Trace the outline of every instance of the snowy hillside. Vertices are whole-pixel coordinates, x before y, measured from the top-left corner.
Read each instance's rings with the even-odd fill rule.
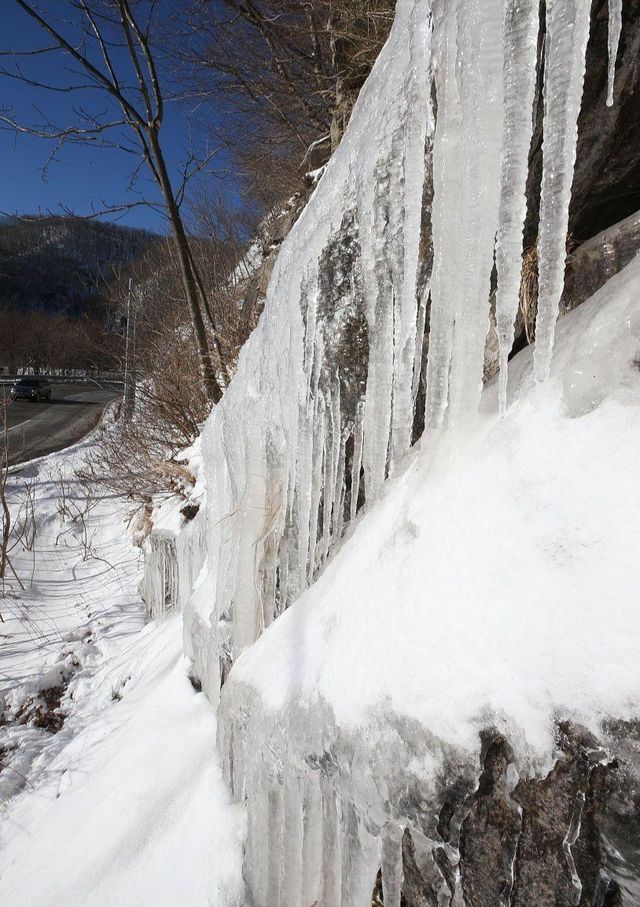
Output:
[[[141,576],[141,551],[133,545],[129,503],[106,493],[102,486],[78,480],[76,473],[95,452],[96,435],[72,449],[27,464],[8,477],[8,498],[17,520],[24,519],[25,488],[29,488],[37,516],[32,531],[33,543],[12,550],[13,575],[2,584],[0,693],[0,904],[15,907],[106,907],[110,905],[177,907],[181,904],[238,907],[242,906],[241,849],[245,817],[230,802],[215,749],[216,719],[205,698],[192,687],[182,649],[182,618],[162,624],[149,623],[137,589]]]

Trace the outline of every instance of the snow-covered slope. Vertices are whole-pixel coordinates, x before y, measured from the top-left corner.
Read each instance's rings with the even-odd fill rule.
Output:
[[[640,581],[640,256],[589,301],[560,322],[551,379],[535,386],[529,350],[512,362],[511,405],[504,420],[496,414],[496,386],[486,388],[483,411],[467,429],[425,439],[402,475],[387,483],[383,499],[366,513],[322,577],[236,662],[221,696],[221,741],[233,790],[246,793],[250,819],[248,869],[257,905],[294,904],[301,883],[308,904],[328,885],[322,851],[295,817],[317,812],[318,832],[339,868],[345,859],[362,871],[370,894],[380,858],[375,842],[363,843],[367,835],[381,834],[387,820],[408,821],[402,810],[411,790],[419,790],[427,822],[437,822],[437,792],[467,766],[480,766],[481,732],[493,727],[510,741],[519,775],[545,774],[557,756],[556,721],[568,719],[601,735],[604,719],[639,719]],[[349,903],[368,903],[352,887]],[[355,841],[349,829],[352,818],[360,832]]]
[[[177,617],[162,625],[149,622],[137,588],[142,574],[140,550],[133,545],[128,501],[112,496],[99,484],[75,475],[93,455],[95,436],[70,449],[22,466],[9,476],[7,490],[16,528],[27,517],[26,544],[12,545],[11,556],[17,579],[11,573],[1,588],[0,661],[0,904],[4,907],[106,907],[113,904],[129,907],[243,907],[242,856],[243,810],[232,805],[221,775],[216,749],[216,719],[205,696],[192,688],[182,647],[182,619]],[[28,518],[30,500],[34,503],[35,525]]]

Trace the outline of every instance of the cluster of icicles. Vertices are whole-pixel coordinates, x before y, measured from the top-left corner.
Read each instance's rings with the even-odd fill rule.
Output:
[[[519,301],[527,172],[539,54],[539,0],[399,0],[393,32],[360,96],[346,135],[312,198],[278,257],[261,322],[242,352],[234,380],[206,426],[205,451],[208,484],[209,570],[216,587],[212,624],[217,647],[231,660],[316,578],[363,498],[371,501],[411,447],[419,382],[424,380],[423,351],[426,313],[429,321],[425,423],[428,431],[459,422],[477,410],[481,392],[494,260],[497,272],[496,319],[499,342],[501,408],[506,407],[507,367]],[[544,148],[538,248],[539,284],[535,370],[539,380],[548,375],[564,272],[566,235],[592,0],[547,0],[544,52]],[[355,406],[345,406],[343,378],[328,351],[344,327],[345,298],[365,313],[368,354],[366,388]],[[340,311],[331,310],[331,289],[322,275],[323,255],[342,233],[347,215],[356,232],[350,272],[342,275]],[[610,0],[610,101],[613,96],[613,76],[621,25],[621,1]],[[420,243],[433,244],[433,262],[429,275],[420,274]],[[433,197],[429,226],[422,196],[432,166]]]
[[[507,361],[513,342],[521,277],[525,194],[540,51],[539,0],[398,0],[395,27],[357,103],[344,139],[277,260],[261,321],[241,355],[236,375],[207,424],[204,439],[208,508],[208,566],[212,612],[210,627],[196,615],[189,626],[196,671],[210,697],[217,696],[218,663],[228,664],[316,579],[363,500],[372,501],[409,450],[415,433],[417,400],[424,398],[426,432],[461,423],[479,408],[494,262],[497,274],[495,314],[499,344],[501,409],[507,402]],[[259,703],[232,681],[226,687],[218,726],[225,770],[236,797],[248,803],[249,819],[245,872],[255,907],[369,907],[374,879],[381,864],[385,907],[400,907],[401,841],[386,822],[384,801],[377,802],[368,749],[345,776],[337,764],[308,764],[308,753],[325,753],[330,715],[272,716],[275,727],[267,734]],[[535,373],[541,381],[549,372],[565,265],[565,244],[592,0],[547,0],[544,51],[544,146],[538,249],[539,287]],[[344,373],[349,360],[335,355],[354,324],[354,313],[360,313],[366,358],[366,381]],[[610,0],[610,102],[621,22],[621,0]],[[450,903],[453,892],[442,877],[438,903]],[[410,763],[400,751],[394,758],[397,772]],[[432,852],[424,845],[425,873]],[[428,321],[428,356],[423,356]]]

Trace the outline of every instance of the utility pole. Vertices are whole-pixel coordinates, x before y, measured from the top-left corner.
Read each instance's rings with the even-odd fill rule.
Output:
[[[126,320],[125,351],[124,385],[123,398],[123,417],[125,421],[130,421],[134,410],[136,381],[135,356],[135,308],[132,297],[133,279],[129,277],[128,286]]]

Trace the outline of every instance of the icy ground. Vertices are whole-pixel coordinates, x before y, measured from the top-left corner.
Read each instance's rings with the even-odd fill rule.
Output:
[[[77,482],[73,476],[94,442],[88,441],[71,450],[35,462],[13,474],[10,491],[16,506],[28,482],[36,497],[37,528],[32,551],[15,552],[14,565],[25,589],[13,582],[1,600],[0,693],[3,715],[0,730],[0,904],[15,907],[88,907],[92,905],[227,907],[241,902],[242,812],[231,805],[216,761],[216,717],[204,696],[193,689],[182,652],[182,623],[179,617],[162,624],[148,623],[137,591],[142,563],[125,522],[126,504]]]

